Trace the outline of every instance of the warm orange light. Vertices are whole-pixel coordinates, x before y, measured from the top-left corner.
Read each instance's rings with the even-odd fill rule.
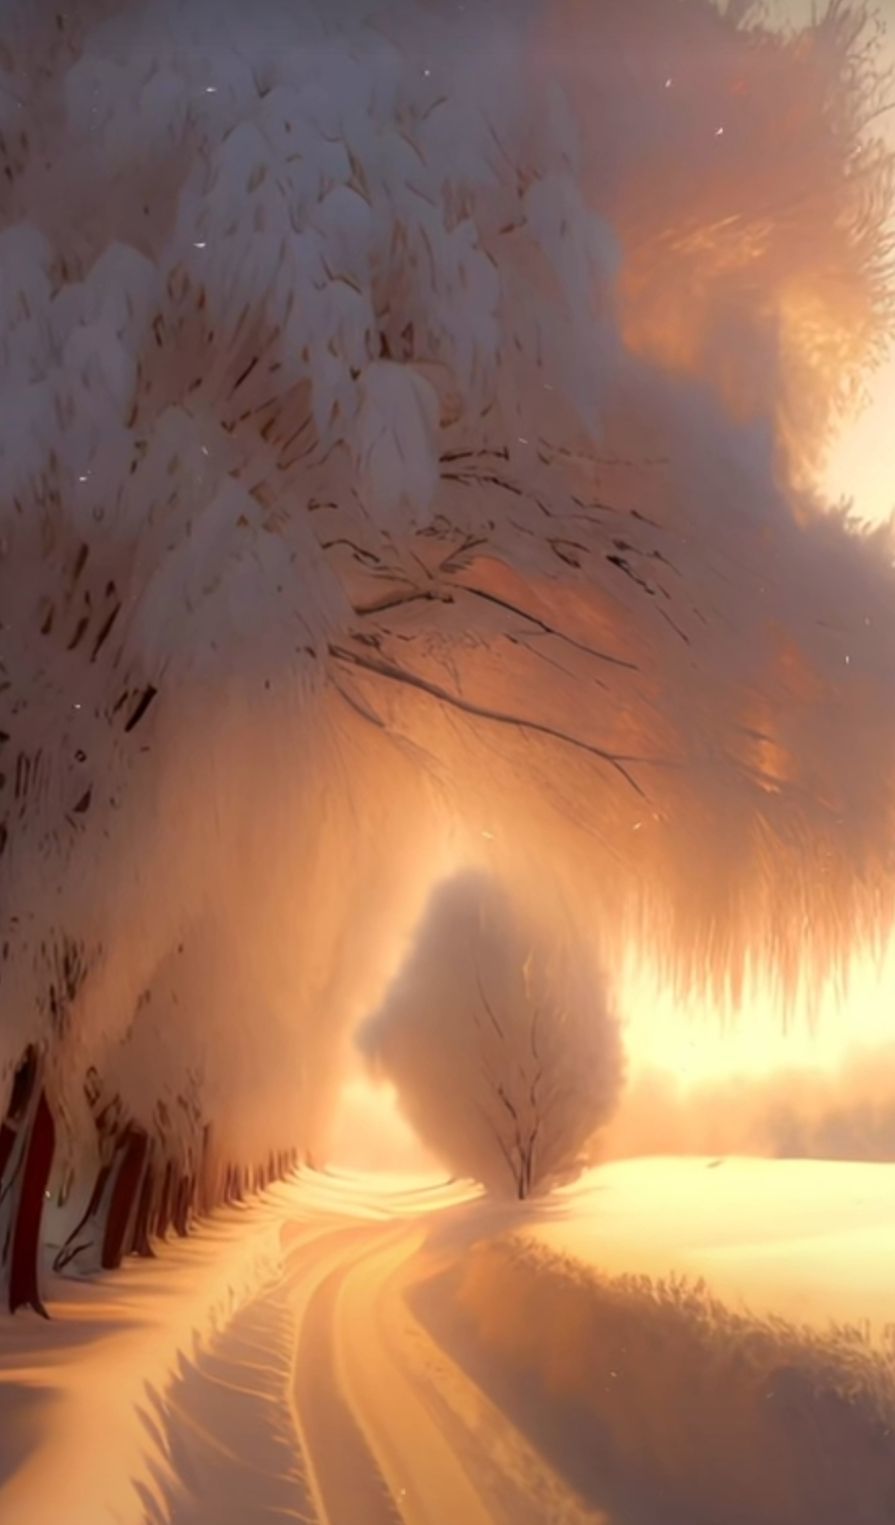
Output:
[[[891,1044],[895,1037],[895,948],[890,948],[882,960],[867,952],[856,957],[846,988],[836,981],[827,984],[816,1003],[809,1005],[804,994],[788,1017],[779,993],[766,982],[747,984],[740,1012],[725,1011],[714,998],[694,990],[685,1001],[672,990],[649,961],[630,954],[619,987],[619,1002],[625,1019],[629,1061],[634,1071],[656,1067],[685,1083],[699,1083],[732,1075],[759,1076],[785,1070],[812,1068],[834,1072],[854,1049]]]

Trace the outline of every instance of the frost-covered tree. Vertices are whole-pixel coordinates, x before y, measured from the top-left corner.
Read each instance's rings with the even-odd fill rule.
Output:
[[[463,874],[435,890],[404,967],[390,987],[380,1009],[357,1035],[374,1073],[394,1083],[402,1109],[424,1143],[458,1175],[473,1177],[497,1192],[523,1200],[575,1175],[586,1159],[585,1147],[610,1116],[621,1088],[622,1065],[619,1029],[603,976],[594,965],[591,950],[551,902],[536,909],[484,874]]]
[[[21,1146],[38,1151],[17,1186],[15,1223],[40,1223],[43,1154],[52,1154],[52,1243],[108,1259],[314,1143],[348,1025],[377,999],[399,943],[443,866],[484,852],[505,875],[529,873],[545,857],[598,923],[605,945],[648,936],[676,974],[735,983],[759,956],[791,984],[801,963],[818,973],[891,915],[892,581],[888,535],[867,536],[817,502],[807,485],[841,403],[874,357],[889,318],[884,221],[891,200],[889,163],[863,133],[878,90],[858,11],[838,0],[801,39],[772,35],[741,4],[722,13],[706,0],[492,0],[440,5],[417,0],[79,0],[1,0],[0,57],[0,1075],[19,1142],[2,1167],[5,1192]],[[20,1117],[14,1075],[26,1073],[29,1102]]]

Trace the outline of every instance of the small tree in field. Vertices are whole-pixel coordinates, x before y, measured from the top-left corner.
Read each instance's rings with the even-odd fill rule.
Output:
[[[449,881],[434,894],[411,955],[377,1015],[362,1029],[361,1042],[374,1067],[396,1085],[403,1109],[422,1139],[456,1172],[474,1177],[491,1189],[523,1200],[574,1174],[582,1162],[584,1145],[610,1114],[619,1091],[622,1066],[618,1026],[608,1006],[604,984],[585,951],[562,927],[523,909],[495,881],[471,873]]]

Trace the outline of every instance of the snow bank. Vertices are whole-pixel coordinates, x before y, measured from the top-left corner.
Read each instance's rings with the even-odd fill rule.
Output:
[[[466,1359],[482,1382],[499,1390],[508,1410],[593,1504],[634,1525],[794,1525],[887,1525],[895,1515],[895,1349],[888,1356],[871,1351],[860,1332],[842,1328],[825,1335],[779,1320],[758,1321],[738,1314],[711,1297],[704,1284],[626,1276],[608,1278],[519,1237],[478,1244],[448,1280],[467,1339]],[[436,1300],[428,1289],[429,1304],[444,1303],[448,1284],[443,1282]]]
[[[654,1158],[614,1162],[587,1173],[548,1201],[532,1233],[549,1250],[613,1275],[634,1272],[655,1278],[705,1279],[715,1296],[750,1316],[781,1318],[827,1331],[831,1324],[860,1325],[876,1348],[885,1348],[892,1328],[891,1267],[895,1260],[895,1227],[892,1216],[895,1179],[894,1165],[798,1160],[716,1158]]]
[[[281,1262],[280,1234],[290,1188],[276,1185],[248,1207],[222,1209],[204,1221],[189,1239],[169,1246],[158,1261],[127,1261],[119,1275],[75,1283],[54,1279],[49,1290],[50,1324],[22,1315],[0,1325],[0,1516],[6,1525],[34,1525],[38,1521],[65,1520],[70,1525],[101,1525],[118,1520],[161,1519],[177,1485],[159,1422],[163,1396],[182,1365],[253,1295],[277,1276]]]

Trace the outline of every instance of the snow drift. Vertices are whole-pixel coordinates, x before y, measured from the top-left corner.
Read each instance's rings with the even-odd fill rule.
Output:
[[[622,1083],[621,1043],[602,975],[593,967],[587,946],[542,887],[536,910],[521,896],[482,876],[462,875],[435,890],[407,963],[388,991],[380,1011],[364,1025],[357,1037],[373,1068],[393,1082],[403,1109],[418,1135],[458,1176],[467,1176],[521,1199],[546,1189],[580,1169],[585,1148],[612,1111]]]
[[[51,1279],[47,1285],[55,1322],[48,1327],[33,1319],[6,1320],[0,1357],[0,1422],[4,1441],[0,1453],[0,1495],[3,1521],[15,1525],[62,1516],[73,1525],[103,1525],[107,1522],[170,1520],[168,1505],[175,1490],[175,1456],[162,1437],[168,1391],[179,1373],[204,1358],[216,1339],[263,1290],[277,1284],[283,1268],[282,1223],[290,1204],[289,1188],[279,1183],[249,1204],[219,1209],[186,1241],[173,1246],[163,1261],[130,1261],[122,1275],[101,1285]]]
[[[846,1518],[858,1525],[885,1525],[895,1507],[895,1469],[890,1442],[895,1415],[895,1367],[892,1356],[871,1351],[858,1329],[820,1333],[775,1319],[763,1321],[733,1312],[699,1284],[639,1277],[602,1277],[520,1238],[476,1245],[462,1267],[446,1272],[414,1296],[415,1309],[443,1330],[449,1316],[453,1350],[466,1349],[465,1364],[594,1506],[641,1525],[660,1518],[672,1525],[755,1525],[834,1525]],[[445,1313],[455,1297],[460,1313]]]
[[[809,486],[839,409],[876,355],[890,316],[884,222],[891,203],[891,165],[864,132],[879,94],[860,12],[838,2],[800,39],[763,29],[748,6],[653,0],[495,0],[440,9],[411,0],[300,6],[281,0],[88,0],[73,9],[7,0],[0,51],[0,899],[2,970],[0,1073],[11,1094],[0,1159],[12,1301],[33,1301],[44,1190],[57,1199],[70,1249],[110,1264],[204,1204],[268,1176],[315,1141],[345,1030],[378,1002],[433,882],[448,868],[483,863],[511,879],[551,872],[598,926],[608,957],[630,937],[649,938],[678,977],[737,983],[757,957],[791,985],[801,962],[818,975],[891,920],[893,586],[888,532],[870,536],[819,503]]]

